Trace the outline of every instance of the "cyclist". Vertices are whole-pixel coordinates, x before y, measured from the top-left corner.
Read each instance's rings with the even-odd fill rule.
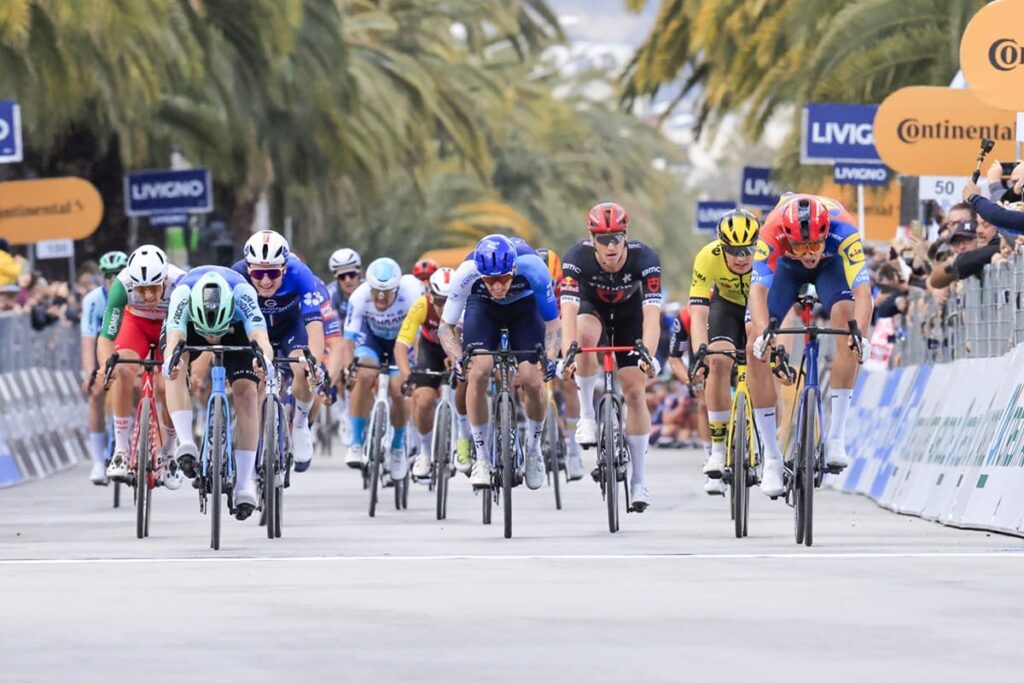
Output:
[[[411,273],[414,277],[422,283],[425,291],[429,291],[429,283],[431,276],[439,269],[439,264],[432,259],[421,259],[414,263]]]
[[[254,287],[235,271],[221,266],[204,266],[192,270],[173,290],[166,332],[168,349],[175,349],[181,342],[191,346],[220,345],[244,346],[256,342],[268,361],[273,358],[273,351]],[[252,352],[233,352],[224,355],[225,374],[230,386],[232,405],[236,416],[234,424],[234,454],[236,477],[233,496],[236,519],[247,519],[257,504],[255,465],[260,432],[258,383],[263,371]],[[167,352],[163,370],[167,383],[167,400],[181,444],[176,454],[179,468],[187,477],[194,478],[197,473],[199,453],[192,431],[192,405],[186,380],[187,372],[181,372],[180,366],[170,367],[171,353]],[[189,365],[191,356],[186,352],[180,357]]]
[[[243,247],[244,259],[232,266],[235,271],[248,278],[256,291],[272,345],[282,356],[301,357],[301,347],[307,347],[314,357],[322,359],[324,348],[324,328],[320,305],[321,297],[315,276],[309,268],[292,254],[285,238],[275,231],[263,230],[252,235]],[[291,388],[295,403],[296,415],[292,425],[294,465],[297,472],[304,472],[310,465],[313,452],[313,439],[309,424],[309,417],[314,400],[314,388],[319,384],[319,377],[308,377],[308,369],[301,364],[299,370],[293,373]]]
[[[694,260],[689,298],[692,348],[699,349],[705,345],[712,351],[728,351],[746,348],[746,308],[760,223],[754,215],[742,209],[735,209],[722,214],[717,225],[717,238],[701,249]],[[715,355],[708,358],[706,378],[704,367],[694,368],[690,378],[696,383],[704,382],[712,453],[703,466],[703,473],[711,479],[721,479],[726,463],[726,442],[731,403],[730,384],[733,362],[729,357]]]
[[[114,280],[110,289],[101,332],[97,342],[98,358],[102,367],[115,350],[124,359],[143,359],[148,356],[151,343],[157,345],[157,359],[162,351],[159,347],[162,327],[173,287],[185,275],[185,271],[169,262],[163,250],[154,245],[146,244],[132,252],[125,267]],[[127,476],[129,427],[137,367],[129,364],[117,366],[113,397],[115,447],[107,472],[108,477],[122,482]],[[163,443],[164,455],[172,448],[176,435],[167,415],[166,404],[163,400],[163,382],[157,381],[155,388],[159,402],[165,405],[163,419],[167,436]],[[161,482],[170,489],[177,489],[181,483],[180,475],[170,459],[161,471]]]
[[[105,412],[105,393],[102,389],[102,382],[96,380],[99,367],[97,363],[97,339],[102,328],[110,284],[127,263],[128,255],[120,251],[111,251],[102,255],[97,264],[103,277],[103,284],[93,289],[83,298],[80,325],[81,339],[81,362],[83,373],[82,393],[88,397],[88,417],[89,443],[93,464],[89,479],[96,485],[106,485],[109,481],[106,473],[107,463],[107,438]]]
[[[341,373],[342,320],[338,315],[331,302],[331,297],[325,284],[318,276],[314,276],[321,302],[320,307],[324,332],[324,354],[321,360],[321,369],[326,372],[332,383]],[[330,409],[330,403],[333,399],[331,391],[332,387],[325,384],[321,389],[321,399],[328,404],[326,409]],[[309,417],[310,425],[314,424],[320,409],[321,401],[314,401]]]
[[[438,333],[442,346],[460,374],[464,373],[460,363],[463,349],[475,346],[491,351],[498,350],[500,330],[508,329],[510,348],[517,350],[528,350],[542,344],[549,359],[556,352],[559,326],[557,305],[551,277],[546,265],[524,240],[492,234],[480,240],[473,251],[456,271],[451,293],[443,311]],[[525,477],[528,488],[536,490],[544,483],[545,475],[541,446],[547,399],[543,379],[554,374],[550,359],[542,374],[532,354],[519,363],[517,379],[523,392],[527,427]],[[482,356],[473,360],[466,371],[468,415],[478,459],[472,467],[471,482],[474,488],[486,489],[491,487],[491,461],[487,395],[493,361],[492,357]],[[460,343],[456,326],[465,313]]]
[[[576,243],[563,257],[562,317],[563,325],[562,350],[565,355],[574,342],[583,347],[596,346],[604,339],[615,345],[631,346],[639,339],[652,352],[657,349],[660,335],[662,297],[660,260],[655,251],[641,242],[626,239],[630,220],[624,208],[615,203],[605,202],[592,207],[586,221],[591,238]],[[632,508],[640,513],[650,505],[650,496],[646,486],[646,459],[651,425],[650,414],[645,398],[645,376],[654,378],[661,370],[656,357],[649,365],[634,354],[616,353],[623,395],[627,410],[625,431],[632,462],[631,493]],[[563,373],[576,374],[581,410],[575,438],[582,446],[595,445],[597,441],[594,394],[601,377],[595,354],[578,354],[574,367],[562,367]]]
[[[361,266],[361,257],[357,252],[349,248],[341,248],[331,254],[328,265],[335,279],[328,285],[331,304],[338,316],[340,323],[344,326],[348,311],[350,297],[362,281]],[[347,400],[344,377],[345,366],[341,365],[336,372],[332,371],[330,375],[335,384],[338,395],[335,405],[339,422],[339,430],[343,445],[348,447],[348,428],[350,423],[347,408]],[[338,353],[338,363],[341,363],[341,354]]]
[[[377,369],[359,367],[351,394],[349,407],[352,441],[346,457],[346,464],[356,469],[364,465],[364,443],[366,429],[380,369],[395,362],[395,343],[403,321],[416,300],[422,295],[422,285],[413,275],[403,275],[397,262],[389,258],[380,258],[371,262],[366,272],[366,281],[357,288],[350,299],[350,307],[345,324],[342,349],[343,365],[347,369],[355,358],[362,364],[374,365]],[[390,384],[392,437],[388,467],[392,481],[399,481],[405,477],[407,464],[404,452],[407,411],[398,373],[392,373]]]
[[[575,438],[575,433],[579,419],[580,411],[578,392],[578,388],[573,380],[557,377],[553,381],[555,390],[561,397],[564,405],[563,414],[567,444],[568,459],[566,464],[568,480],[573,481],[581,479],[584,473],[584,467],[582,461],[582,448]],[[561,287],[564,276],[561,260],[557,252],[547,249],[537,249],[537,254],[547,265],[554,284],[555,296],[560,308]]]
[[[759,239],[748,301],[751,326],[758,336],[748,335],[749,384],[756,423],[765,447],[765,459],[760,489],[769,496],[780,496],[784,491],[782,455],[777,441],[776,392],[767,358],[776,341],[767,331],[770,319],[782,321],[796,300],[800,286],[813,283],[833,328],[846,329],[853,319],[860,330],[867,329],[873,310],[869,277],[859,233],[854,220],[841,204],[834,200],[807,194],[786,195],[766,218]],[[831,374],[831,421],[825,444],[825,465],[841,468],[849,464],[845,448],[845,423],[859,362],[863,360],[864,341],[858,333],[846,343],[837,343]]]
[[[446,356],[437,338],[441,312],[450,294],[454,270],[450,268],[440,268],[429,278],[429,291],[414,303],[405,317],[395,344],[395,360],[400,369],[400,377],[403,384],[408,382],[412,370],[409,358],[411,349],[416,348],[417,336],[419,340],[416,356],[416,369],[440,372],[446,369]],[[415,388],[412,395],[412,406],[413,420],[420,437],[421,450],[414,463],[412,475],[420,479],[430,476],[432,460],[432,439],[434,412],[439,387],[441,383],[441,377],[418,377],[414,379]]]

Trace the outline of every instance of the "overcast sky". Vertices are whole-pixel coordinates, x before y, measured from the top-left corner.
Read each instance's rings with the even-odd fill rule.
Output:
[[[626,11],[624,0],[550,0],[551,5],[564,21],[564,28],[571,39],[601,43],[625,43],[636,46],[642,42],[654,22],[660,0],[648,0],[648,6],[642,14],[634,14]]]

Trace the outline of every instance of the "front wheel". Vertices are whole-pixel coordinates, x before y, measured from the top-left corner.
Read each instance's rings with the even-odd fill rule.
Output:
[[[749,492],[747,484],[747,477],[749,465],[748,458],[748,432],[746,396],[740,392],[736,397],[735,408],[735,416],[732,426],[733,431],[731,442],[730,457],[732,461],[732,491],[733,515],[735,534],[737,538],[744,538],[748,512]]]
[[[513,442],[513,431],[516,427],[513,415],[511,395],[507,393],[501,393],[498,398],[497,444],[500,457],[503,513],[504,517],[504,538],[512,538],[512,489],[515,476],[515,448]]]
[[[800,409],[800,439],[793,468],[795,487],[794,496],[795,529],[796,543],[811,546],[813,541],[813,499],[816,474],[817,446],[816,394],[812,389],[805,393]]]
[[[598,448],[599,448],[599,462],[603,470],[603,485],[607,510],[608,524],[610,533],[615,533],[619,530],[618,491],[618,483],[617,479],[618,471],[617,454],[621,448],[622,434],[613,400],[605,398],[600,402],[600,415],[601,421]]]
[[[368,459],[369,477],[368,486],[370,493],[369,516],[374,518],[377,504],[381,472],[383,464],[383,441],[385,436],[387,416],[382,406],[377,406],[371,418],[371,428],[368,441]]]
[[[211,481],[211,548],[217,551],[220,547],[222,499],[224,471],[225,430],[223,397],[217,396],[214,400],[213,407],[210,460],[208,475]]]
[[[148,482],[149,447],[149,402],[144,400],[135,429],[136,446],[135,451],[134,476],[137,538],[141,539],[146,536],[146,513],[149,493]]]
[[[449,478],[449,471],[452,448],[451,431],[451,407],[447,402],[443,402],[439,405],[435,416],[432,449],[434,461],[433,472],[433,480],[436,496],[436,516],[438,520],[445,520],[447,512],[447,501]]]
[[[276,508],[278,488],[276,484],[276,466],[279,456],[278,412],[276,404],[272,398],[268,398],[265,404],[265,424],[263,438],[262,467],[264,516],[266,520],[267,536],[271,539],[277,537],[278,524],[276,524],[277,509]]]

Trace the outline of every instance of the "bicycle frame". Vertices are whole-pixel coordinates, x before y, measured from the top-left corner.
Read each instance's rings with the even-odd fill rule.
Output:
[[[155,398],[155,378],[152,368],[145,367],[141,375],[142,380],[139,403],[137,404],[133,420],[134,424],[130,443],[128,468],[130,472],[134,472],[137,464],[136,460],[137,448],[142,429],[141,420],[144,404],[149,404],[148,432],[147,437],[150,442],[150,467],[147,472],[146,488],[151,491],[155,485],[155,472],[157,465],[157,453],[163,444],[157,411],[157,404]],[[134,482],[137,487],[140,482]]]
[[[204,434],[201,458],[201,477],[210,478],[210,447],[212,439],[211,429],[214,422],[214,414],[217,397],[222,399],[224,424],[226,434],[224,443],[225,449],[225,482],[234,482],[235,470],[233,454],[234,446],[234,436],[227,394],[226,371],[223,365],[223,358],[221,353],[214,353],[214,361],[211,367],[211,390],[207,405],[206,416],[206,433]]]

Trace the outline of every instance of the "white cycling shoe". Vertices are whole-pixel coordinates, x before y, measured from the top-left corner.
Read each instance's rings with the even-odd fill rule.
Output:
[[[413,477],[420,479],[429,477],[431,473],[432,463],[430,457],[423,453],[419,453],[414,462],[412,473]]]
[[[254,479],[250,479],[246,486],[234,489],[233,498],[235,513],[235,517],[240,521],[247,519],[253,512],[257,504],[257,500],[256,483]]]
[[[168,457],[163,462],[160,473],[160,483],[169,490],[175,490],[179,489],[184,481],[184,476],[176,461],[172,458]]]
[[[108,485],[107,465],[103,462],[93,462],[90,474],[90,479],[93,484],[100,486],[104,486]]]
[[[128,474],[128,461],[127,452],[122,449],[116,449],[109,463],[106,468],[106,474],[108,478],[117,482],[122,482],[126,481]]]
[[[704,492],[709,495],[725,496],[726,491],[726,485],[724,481],[721,477],[713,479],[709,477],[706,477],[703,487]]]
[[[545,466],[542,455],[538,452],[527,456],[525,464],[525,479],[527,487],[531,490],[537,490],[543,485],[546,478]]]
[[[353,444],[348,447],[345,459],[345,462],[348,467],[355,469],[359,469],[363,467],[365,463],[365,454],[363,444]]]
[[[582,479],[585,473],[585,468],[580,454],[576,453],[570,452],[567,459],[567,477],[569,481],[576,481]]]
[[[781,459],[766,459],[764,463],[760,488],[763,493],[768,496],[774,498],[783,495],[785,491],[784,477],[783,475],[784,467]]]
[[[294,466],[296,472],[304,472],[309,468],[313,454],[313,436],[308,426],[298,426],[300,422],[295,422],[296,426],[292,429],[293,452]]]
[[[720,451],[713,450],[705,462],[702,469],[703,474],[712,479],[721,479],[726,463],[726,454],[724,450]]]
[[[470,479],[470,483],[474,489],[490,489],[492,481],[492,473],[490,464],[484,461],[477,460],[472,467],[472,473]]]
[[[589,418],[583,418],[581,417],[577,424],[574,438],[577,444],[584,446],[595,446],[597,442],[597,427],[596,420]]]
[[[391,479],[396,482],[404,479],[408,470],[408,460],[403,449],[390,449],[389,467]]]
[[[650,495],[645,485],[636,485],[631,487],[631,508],[634,512],[641,513],[645,511],[650,505]]]
[[[843,440],[836,438],[831,438],[826,441],[825,448],[825,465],[832,468],[845,468],[849,466],[850,462]]]

